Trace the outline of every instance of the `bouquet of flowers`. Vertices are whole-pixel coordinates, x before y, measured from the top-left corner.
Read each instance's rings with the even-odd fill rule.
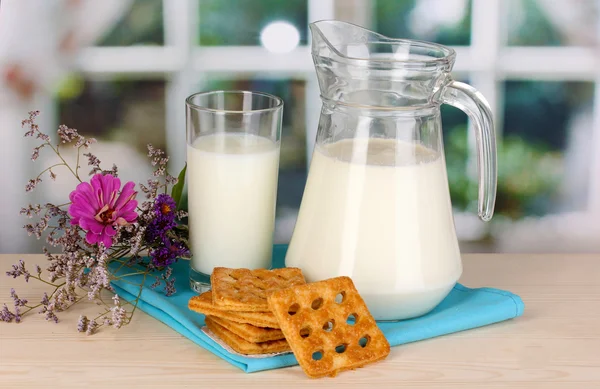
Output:
[[[26,136],[42,141],[33,151],[31,158],[34,162],[42,150],[49,149],[56,154],[57,162],[43,170],[39,175],[27,183],[25,190],[30,193],[44,178],[56,179],[56,171],[62,169],[75,177],[80,182],[69,196],[69,201],[59,205],[49,204],[31,204],[21,210],[22,215],[40,220],[24,226],[30,236],[34,235],[39,239],[44,235],[49,246],[60,247],[60,253],[54,254],[45,246],[43,250],[49,262],[44,276],[40,265],[31,270],[22,260],[5,273],[13,278],[22,277],[28,282],[31,278],[51,286],[51,294],[45,293],[37,304],[21,299],[13,289],[10,293],[15,305],[12,310],[5,304],[0,312],[0,321],[20,321],[26,313],[37,310],[49,321],[58,322],[57,314],[84,299],[98,302],[102,311],[92,317],[80,316],[77,329],[92,335],[102,324],[118,328],[129,323],[136,309],[146,277],[155,277],[153,288],[163,285],[165,294],[170,297],[175,291],[170,265],[179,259],[189,257],[187,226],[180,221],[188,215],[178,208],[184,185],[185,167],[177,178],[169,175],[166,170],[168,158],[163,151],[148,145],[148,156],[155,169],[147,184],[138,184],[146,199],[138,203],[135,182],[127,182],[122,187],[115,164],[110,170],[103,170],[97,157],[87,151],[96,139],[82,137],[77,130],[61,125],[58,129],[58,142],[53,144],[49,135],[41,132],[35,120],[40,112],[34,110],[22,124]],[[133,275],[144,275],[137,297],[131,301],[124,301],[115,294],[111,282],[117,280],[132,282],[127,278]],[[74,165],[67,163],[61,152],[61,147],[72,146],[77,150],[77,158]],[[82,151],[90,167],[89,180],[81,174],[80,157]],[[112,302],[107,297],[107,292],[112,292]]]

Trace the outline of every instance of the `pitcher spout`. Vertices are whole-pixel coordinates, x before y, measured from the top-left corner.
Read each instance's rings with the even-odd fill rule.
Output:
[[[427,105],[440,102],[435,100],[436,94],[448,80],[455,58],[455,53],[453,49],[437,44],[411,40],[390,38],[350,23],[332,20],[325,20],[310,24],[312,39],[312,54],[323,99],[339,102],[386,108],[402,106]]]

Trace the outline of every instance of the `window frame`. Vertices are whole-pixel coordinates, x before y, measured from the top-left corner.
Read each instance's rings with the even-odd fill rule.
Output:
[[[246,75],[267,75],[271,78],[292,78],[305,80],[306,88],[307,160],[310,160],[315,141],[321,104],[318,85],[309,53],[311,46],[300,46],[292,52],[283,55],[271,53],[259,46],[201,47],[197,38],[197,27],[199,20],[199,0],[163,0],[165,45],[161,47],[93,47],[84,49],[78,57],[76,68],[91,79],[124,74],[136,79],[159,78],[168,80],[165,99],[167,151],[171,157],[172,169],[177,172],[185,164],[185,128],[184,99],[191,94],[208,74],[234,78]],[[544,81],[583,81],[595,83],[593,134],[587,212],[600,213],[600,68],[598,60],[598,47],[530,47],[506,46],[503,40],[502,21],[506,2],[499,0],[472,0],[471,45],[454,47],[458,57],[453,73],[458,77],[469,77],[470,83],[488,99],[494,115],[497,137],[501,139],[504,93],[502,85],[504,81],[522,79]],[[309,21],[335,18],[335,0],[307,0]],[[469,131],[472,160],[475,164],[474,131]],[[600,38],[600,21],[596,29]]]

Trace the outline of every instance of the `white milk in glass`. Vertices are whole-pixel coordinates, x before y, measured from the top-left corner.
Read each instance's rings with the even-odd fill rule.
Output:
[[[389,139],[357,139],[316,146],[299,216],[286,258],[286,265],[301,267],[309,282],[341,275],[350,276],[374,317],[380,321],[420,316],[435,307],[449,292],[461,274],[462,268],[458,244],[456,239],[444,160],[439,154],[422,146]]]
[[[195,270],[210,275],[214,267],[251,268],[269,268],[271,264],[277,185],[279,154],[279,145],[267,138],[241,133],[221,133],[212,135],[200,136],[187,150],[187,172],[189,191],[189,211],[190,243],[193,256],[192,265]]]

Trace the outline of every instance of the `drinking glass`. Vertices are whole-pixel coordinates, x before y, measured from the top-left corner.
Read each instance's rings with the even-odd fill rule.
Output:
[[[190,287],[200,293],[210,289],[210,275],[215,267],[248,268],[267,268],[271,266],[278,172],[283,101],[278,97],[266,93],[243,91],[213,91],[191,95],[186,100],[188,203],[190,236],[189,241],[192,254],[190,273]]]

